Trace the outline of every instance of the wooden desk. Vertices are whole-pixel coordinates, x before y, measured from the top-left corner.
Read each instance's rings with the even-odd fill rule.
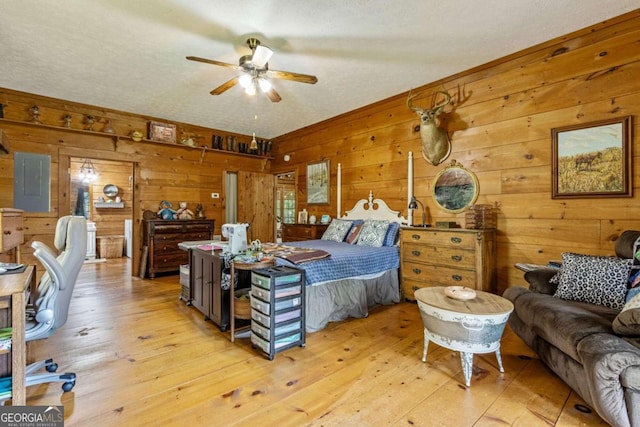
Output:
[[[30,287],[34,287],[36,277],[35,270],[35,266],[27,266],[23,273],[0,275],[0,309],[11,309],[11,325],[5,325],[12,327],[11,368],[12,366],[12,406],[25,405],[26,401],[26,385],[25,380],[26,358],[25,327],[25,290]]]

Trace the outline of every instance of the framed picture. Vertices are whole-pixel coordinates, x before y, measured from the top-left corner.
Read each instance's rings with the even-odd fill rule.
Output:
[[[306,210],[298,212],[298,218],[297,223],[300,224],[307,224],[308,220],[308,212]]]
[[[325,205],[329,204],[330,184],[330,175],[329,160],[325,160],[319,162],[307,164],[307,205]]]
[[[176,143],[176,125],[170,124],[151,121],[149,125],[149,140]]]
[[[330,215],[326,214],[323,214],[321,218],[321,224],[326,224],[330,223],[331,219]]]
[[[552,199],[571,198],[618,197],[632,197],[631,175],[632,165],[631,139],[632,131],[632,116],[604,120],[595,122],[552,129]]]

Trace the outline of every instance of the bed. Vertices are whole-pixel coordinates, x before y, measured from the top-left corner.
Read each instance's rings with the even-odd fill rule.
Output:
[[[397,211],[392,211],[382,199],[374,199],[371,191],[367,199],[362,199],[344,216],[338,219],[334,219],[327,230],[345,227],[345,223],[351,222],[344,239],[359,225],[361,234],[372,227],[373,223],[378,229],[388,223],[383,240],[384,246],[378,247],[368,246],[364,240],[359,245],[357,240],[353,243],[331,240],[311,240],[295,242],[284,242],[280,245],[274,245],[266,250],[275,255],[276,264],[292,266],[305,270],[306,282],[306,332],[315,332],[325,328],[329,322],[340,321],[350,317],[358,318],[367,317],[370,309],[376,306],[398,303],[400,299],[399,274],[399,248],[397,243],[400,225],[407,222]],[[342,222],[335,228],[333,222]],[[378,238],[383,231],[378,230]]]

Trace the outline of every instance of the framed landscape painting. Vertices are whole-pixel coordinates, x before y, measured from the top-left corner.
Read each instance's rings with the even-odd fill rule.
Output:
[[[329,160],[324,160],[319,162],[307,164],[307,205],[324,205],[329,204],[330,184],[329,180],[330,176]]]
[[[631,173],[632,165],[631,139],[632,135],[632,116],[624,117],[552,129],[552,199],[567,198],[632,197]]]

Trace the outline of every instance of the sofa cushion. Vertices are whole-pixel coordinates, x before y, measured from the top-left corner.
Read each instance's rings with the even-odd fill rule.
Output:
[[[528,325],[536,334],[578,362],[582,361],[576,350],[577,345],[584,337],[597,333],[613,334],[611,323],[619,311],[605,307],[587,303],[563,300],[550,295],[540,294],[526,290],[517,294],[514,302],[514,311],[524,324]]]
[[[558,283],[551,282],[551,279],[557,276],[558,270],[553,268],[541,268],[526,272],[523,277],[529,285],[529,289],[536,292],[553,295],[556,292]]]
[[[633,336],[640,336],[640,293],[629,300],[624,306],[621,312],[617,315],[612,324],[614,332],[620,335]]]
[[[618,310],[623,309],[627,288],[627,283],[631,266],[632,260],[608,256],[598,256],[570,253],[562,253],[562,268],[558,274],[558,288],[553,296],[561,299],[586,302]]]

